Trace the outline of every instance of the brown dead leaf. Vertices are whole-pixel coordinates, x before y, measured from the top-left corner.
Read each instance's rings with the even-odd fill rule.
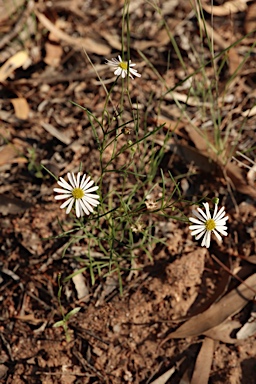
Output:
[[[71,142],[72,141],[70,137],[69,137],[64,133],[59,130],[52,125],[51,124],[42,122],[41,124],[44,129],[52,135],[52,136],[57,138],[58,140],[67,145],[69,145]]]
[[[256,164],[254,164],[250,169],[247,174],[247,178],[249,185],[253,187],[253,188],[255,187],[256,177]]]
[[[19,152],[12,144],[8,144],[0,148],[0,166],[6,164],[11,163],[13,159],[17,156],[18,156]]]
[[[152,384],[166,384],[171,376],[175,373],[175,367],[173,367],[167,371],[151,383]]]
[[[214,304],[208,309],[204,312],[191,318],[182,325],[175,331],[168,335],[168,337],[164,340],[166,341],[171,338],[180,338],[198,336],[203,334],[210,329],[215,327],[224,322],[228,317],[232,316],[241,310],[249,301],[253,299],[255,295],[256,285],[256,274],[254,274],[245,280],[245,284],[243,283],[223,297],[220,301]]]
[[[30,324],[36,325],[43,322],[45,320],[35,318],[34,315],[35,314],[30,313],[32,314],[23,315],[23,316],[21,315],[15,316],[15,318],[25,322],[32,323]]]
[[[171,144],[170,146],[170,150],[175,153],[176,153],[187,163],[192,163],[200,169],[205,172],[216,172],[219,168],[218,164],[209,157],[211,156],[206,156],[202,154],[196,149],[190,146],[178,145]]]
[[[239,340],[248,338],[256,333],[256,305],[254,302],[253,308],[252,308],[250,317],[248,320],[239,331],[238,331],[236,336]]]
[[[248,118],[256,115],[256,105],[252,107],[253,108],[247,109],[248,110],[242,112],[241,114],[243,117],[247,117]]]
[[[245,258],[246,261],[253,264],[256,264],[256,255],[252,255],[250,256]]]
[[[255,3],[251,3],[248,7],[245,19],[245,32],[248,33],[252,32],[256,30],[256,3],[254,2]]]
[[[237,343],[237,339],[235,338],[231,338],[230,336],[233,331],[240,328],[242,324],[238,321],[234,320],[227,320],[221,324],[205,332],[204,335],[205,335],[215,340],[222,341],[220,342],[231,344]]]
[[[6,195],[2,194],[0,194],[0,214],[4,215],[13,214],[18,214],[24,212],[24,211],[32,206],[32,204],[16,198],[12,198]]]
[[[26,51],[20,51],[14,55],[5,62],[0,69],[0,80],[1,82],[6,80],[16,69],[24,65],[27,60],[29,59],[28,55]]]
[[[45,48],[46,54],[44,60],[45,63],[53,67],[59,67],[62,55],[63,54],[63,50],[61,46],[57,44],[53,44],[50,42],[46,42],[45,44]]]
[[[211,339],[206,337],[203,341],[199,354],[198,354],[194,370],[191,381],[191,384],[205,384],[209,382],[209,378],[213,359],[214,347],[214,341]]]
[[[59,39],[64,41],[68,44],[75,48],[80,49],[84,48],[86,51],[94,53],[101,55],[108,55],[111,51],[110,47],[103,43],[88,37],[84,38],[70,36],[66,33],[58,28],[43,14],[37,11],[36,10],[36,15],[45,28],[46,28]]]
[[[235,48],[233,47],[228,50],[229,67],[229,71],[230,75],[234,74],[237,69],[241,63],[243,59],[244,58],[240,58]],[[237,72],[237,73],[238,74],[240,71]]]
[[[29,106],[26,99],[21,97],[17,98],[16,98],[9,100],[12,102],[15,112],[15,114],[18,119],[25,120],[28,118],[30,110]]]
[[[242,12],[246,10],[247,8],[247,2],[251,0],[234,0],[228,1],[218,6],[213,6],[206,4],[205,0],[203,1],[202,2],[202,6],[204,10],[210,14],[212,14],[215,16],[227,16],[233,13]]]
[[[243,175],[242,170],[235,164],[230,162],[224,167],[221,161],[217,156],[211,147],[207,142],[208,140],[211,144],[212,139],[211,137],[205,138],[199,134],[195,128],[187,124],[186,129],[190,138],[194,143],[199,152],[198,155],[193,148],[189,147],[185,151],[183,150],[182,154],[187,161],[193,161],[202,169],[208,171],[219,171],[225,178],[229,180],[231,184],[234,189],[240,192],[248,195],[256,199],[256,189],[249,185],[246,179]],[[228,152],[228,147],[225,151]]]
[[[256,189],[248,184],[246,179],[243,175],[241,168],[240,168],[234,163],[229,162],[226,166],[224,172],[228,178],[229,178],[233,187],[238,191],[244,194],[246,194],[252,197],[252,198],[256,198]]]
[[[89,300],[89,295],[90,293],[87,285],[85,281],[85,276],[80,272],[81,273],[77,272],[79,273],[73,275],[72,280],[74,284],[77,294],[77,296],[79,300],[84,299],[81,301],[88,302]],[[76,272],[78,271],[73,271]]]

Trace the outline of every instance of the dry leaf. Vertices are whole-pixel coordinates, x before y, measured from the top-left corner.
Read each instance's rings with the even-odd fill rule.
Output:
[[[35,12],[39,20],[43,25],[46,28],[55,35],[59,39],[64,41],[68,44],[75,48],[75,47],[81,49],[84,47],[86,51],[94,53],[101,55],[106,55],[110,54],[111,50],[109,46],[87,37],[86,38],[74,37],[70,36],[66,33],[58,28],[44,15],[42,14],[37,11]]]
[[[205,335],[215,340],[222,341],[220,342],[231,344],[237,343],[237,339],[233,338],[230,337],[231,333],[235,330],[240,328],[241,324],[239,321],[233,320],[227,320],[221,324],[205,332],[204,335]]]
[[[16,198],[12,198],[6,195],[2,194],[0,194],[0,214],[6,215],[11,214],[16,214],[23,213],[24,211],[32,206],[32,204]]]
[[[41,123],[42,127],[53,136],[57,138],[58,140],[67,145],[69,145],[71,142],[72,141],[70,137],[67,136],[62,132],[56,128],[52,125],[48,123],[43,123],[45,122]]]
[[[217,6],[212,6],[205,3],[205,1],[202,1],[202,6],[204,10],[210,14],[212,14],[215,16],[227,16],[231,14],[232,13],[242,12],[246,10],[247,8],[247,2],[251,0],[232,0],[226,2],[221,5]]]
[[[212,160],[210,156],[206,156],[202,154],[196,149],[188,146],[171,144],[170,146],[170,150],[175,153],[176,153],[187,163],[192,163],[200,169],[205,172],[216,172],[219,168],[218,164],[214,161]]]
[[[32,314],[22,315],[24,316],[20,315],[15,316],[16,319],[30,323],[36,325],[43,322],[45,320],[35,318],[34,315],[35,314],[30,313]]]
[[[72,278],[72,280],[75,286],[75,288],[77,292],[77,296],[79,300],[83,298],[85,302],[89,300],[89,290],[85,282],[85,278],[83,274],[81,273],[76,273]]]
[[[241,284],[226,295],[218,302],[214,304],[208,309],[204,312],[191,318],[182,325],[175,331],[168,335],[168,337],[164,340],[166,341],[171,338],[180,338],[196,336],[203,334],[208,331],[208,330],[217,326],[223,322],[229,317],[232,316],[241,310],[249,301],[253,299],[255,295],[256,285],[256,274],[254,274],[245,280],[245,284]]]
[[[240,330],[238,331],[236,336],[238,340],[245,339],[255,334],[256,332],[256,304],[254,304],[252,309],[250,318],[248,320]]]
[[[205,338],[197,358],[194,370],[191,381],[191,384],[205,384],[209,382],[209,378],[213,359],[214,347],[214,342],[213,340],[209,338]]]
[[[5,62],[0,69],[0,81],[5,81],[14,71],[16,69],[24,65],[27,60],[29,59],[28,55],[26,51],[20,51],[14,55]]]
[[[15,112],[15,115],[18,119],[25,120],[28,118],[30,110],[29,106],[26,99],[24,98],[17,98],[9,100],[12,102]]]
[[[247,174],[247,179],[250,186],[255,187],[256,175],[256,164],[254,164],[250,169]]]
[[[228,50],[229,66],[229,71],[230,75],[234,74],[237,69],[241,63],[243,59],[244,58],[240,58],[235,48],[233,47]],[[240,69],[236,75],[240,72],[241,68]]]
[[[207,143],[206,139],[199,134],[195,128],[190,125],[187,125],[186,128],[190,138],[194,143],[199,152],[198,157],[195,153],[193,161],[200,167],[200,156],[204,156],[204,163],[201,164],[201,169],[207,169],[211,172],[210,166],[212,160],[212,170],[218,171],[219,170],[223,176],[230,179],[231,184],[233,188],[240,192],[248,195],[256,199],[256,190],[252,186],[248,185],[247,181],[243,175],[242,170],[235,164],[230,162],[224,167],[220,160],[212,149]],[[183,150],[183,156],[187,155],[187,161],[193,157],[192,148],[188,147],[186,154]],[[211,137],[208,137],[208,141],[211,142]],[[225,150],[228,152],[228,149]]]
[[[251,4],[248,7],[245,19],[245,32],[248,33],[249,33],[256,30],[256,4],[255,2]]]
[[[11,144],[7,144],[0,149],[0,166],[6,164],[11,163],[13,159],[17,156],[18,156],[19,152],[17,148],[15,148],[15,146]]]
[[[241,115],[244,117],[250,117],[256,115],[256,105],[252,107],[253,108],[247,109],[248,110],[242,112]]]
[[[163,384],[167,383],[167,382],[171,376],[175,373],[175,367],[173,367],[170,369],[155,380],[150,384]]]
[[[46,55],[44,59],[44,62],[49,65],[53,67],[59,67],[63,51],[61,46],[57,44],[53,44],[49,42],[46,42],[45,45]]]
[[[248,195],[255,199],[256,197],[256,189],[253,187],[247,184],[247,181],[243,175],[242,170],[234,163],[228,163],[225,168],[225,172],[226,176],[230,178],[232,184],[235,189],[240,192]]]

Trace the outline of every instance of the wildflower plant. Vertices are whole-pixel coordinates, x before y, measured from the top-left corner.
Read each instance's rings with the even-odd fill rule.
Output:
[[[98,152],[98,162],[96,166],[98,173],[97,187],[87,175],[67,173],[68,182],[61,176],[58,181],[60,188],[54,188],[55,200],[65,200],[60,207],[68,214],[75,208],[76,219],[72,230],[62,235],[70,235],[70,240],[66,245],[63,256],[75,242],[80,242],[83,251],[76,259],[80,268],[74,273],[89,271],[93,285],[98,275],[105,277],[112,273],[117,274],[120,285],[120,292],[122,292],[122,281],[127,269],[132,268],[133,261],[139,254],[147,255],[152,261],[152,250],[157,243],[165,244],[166,238],[155,235],[155,222],[160,219],[164,222],[174,219],[185,222],[191,221],[190,229],[197,239],[203,238],[201,245],[209,248],[212,233],[221,241],[221,235],[227,236],[226,217],[224,207],[219,210],[216,203],[212,217],[208,203],[203,203],[206,213],[200,208],[192,213],[196,216],[188,219],[178,205],[185,201],[179,188],[178,180],[180,175],[174,178],[169,170],[162,170],[161,165],[167,143],[173,133],[169,130],[164,130],[164,124],[153,124],[149,127],[147,116],[150,110],[150,102],[146,103],[142,114],[139,108],[139,104],[130,93],[130,79],[136,77],[136,85],[143,80],[143,76],[134,68],[136,64],[130,60],[129,12],[125,1],[123,24],[123,30],[127,29],[127,38],[122,37],[122,52],[115,58],[105,62],[111,68],[116,76],[128,80],[120,82],[116,79],[109,87],[99,78],[106,94],[102,110],[98,115],[84,106],[74,103],[72,104],[84,111],[88,119]],[[177,102],[181,115],[187,117],[182,106]],[[160,135],[165,138],[158,148],[157,140]],[[95,210],[94,215],[85,220],[83,216],[88,216]],[[64,281],[71,279],[74,274],[70,274]],[[93,169],[86,169],[88,173]],[[127,24],[124,29],[125,19]],[[180,52],[176,52],[179,58]],[[127,61],[122,59],[128,57]]]

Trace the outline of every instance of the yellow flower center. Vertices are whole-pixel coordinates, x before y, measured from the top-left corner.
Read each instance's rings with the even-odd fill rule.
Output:
[[[127,70],[128,68],[128,63],[126,62],[120,62],[119,65],[120,68],[124,70]]]
[[[216,224],[214,220],[212,219],[210,219],[205,222],[205,226],[208,231],[211,231],[215,229],[216,228]]]
[[[72,196],[76,199],[81,199],[84,195],[84,191],[80,188],[74,188],[72,192]]]

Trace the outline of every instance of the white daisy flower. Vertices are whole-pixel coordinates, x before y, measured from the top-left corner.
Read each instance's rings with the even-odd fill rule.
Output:
[[[118,60],[114,58],[110,60],[107,60],[106,64],[113,67],[114,71],[114,73],[116,76],[120,76],[120,74],[122,78],[125,78],[128,74],[128,67],[129,69],[129,76],[133,79],[134,79],[133,76],[141,77],[141,74],[138,73],[137,70],[132,68],[133,67],[137,64],[131,64],[131,60],[129,60],[129,65],[128,62],[122,60],[121,56],[120,55],[118,56],[119,62]]]
[[[197,207],[198,213],[194,209],[192,212],[196,218],[190,217],[189,220],[196,225],[189,226],[190,230],[192,231],[191,234],[196,236],[195,239],[197,240],[204,236],[201,245],[209,248],[210,244],[211,236],[212,231],[219,241],[222,241],[220,234],[224,236],[228,236],[226,222],[228,220],[228,216],[225,216],[225,209],[223,206],[218,212],[218,204],[215,204],[214,214],[212,218],[211,216],[208,203],[203,203],[204,207],[205,207],[206,213],[201,209]]]
[[[94,211],[92,207],[96,207],[99,203],[99,195],[90,193],[96,191],[99,187],[97,186],[91,187],[94,183],[93,179],[90,182],[90,175],[86,179],[86,174],[84,174],[80,182],[81,173],[79,171],[76,178],[73,172],[67,174],[69,182],[65,181],[61,176],[57,183],[64,189],[54,188],[55,193],[56,192],[61,194],[54,197],[56,200],[69,199],[60,206],[61,210],[62,209],[67,207],[66,214],[69,214],[71,210],[74,203],[75,203],[75,209],[77,218],[84,216],[84,214],[88,215]]]

